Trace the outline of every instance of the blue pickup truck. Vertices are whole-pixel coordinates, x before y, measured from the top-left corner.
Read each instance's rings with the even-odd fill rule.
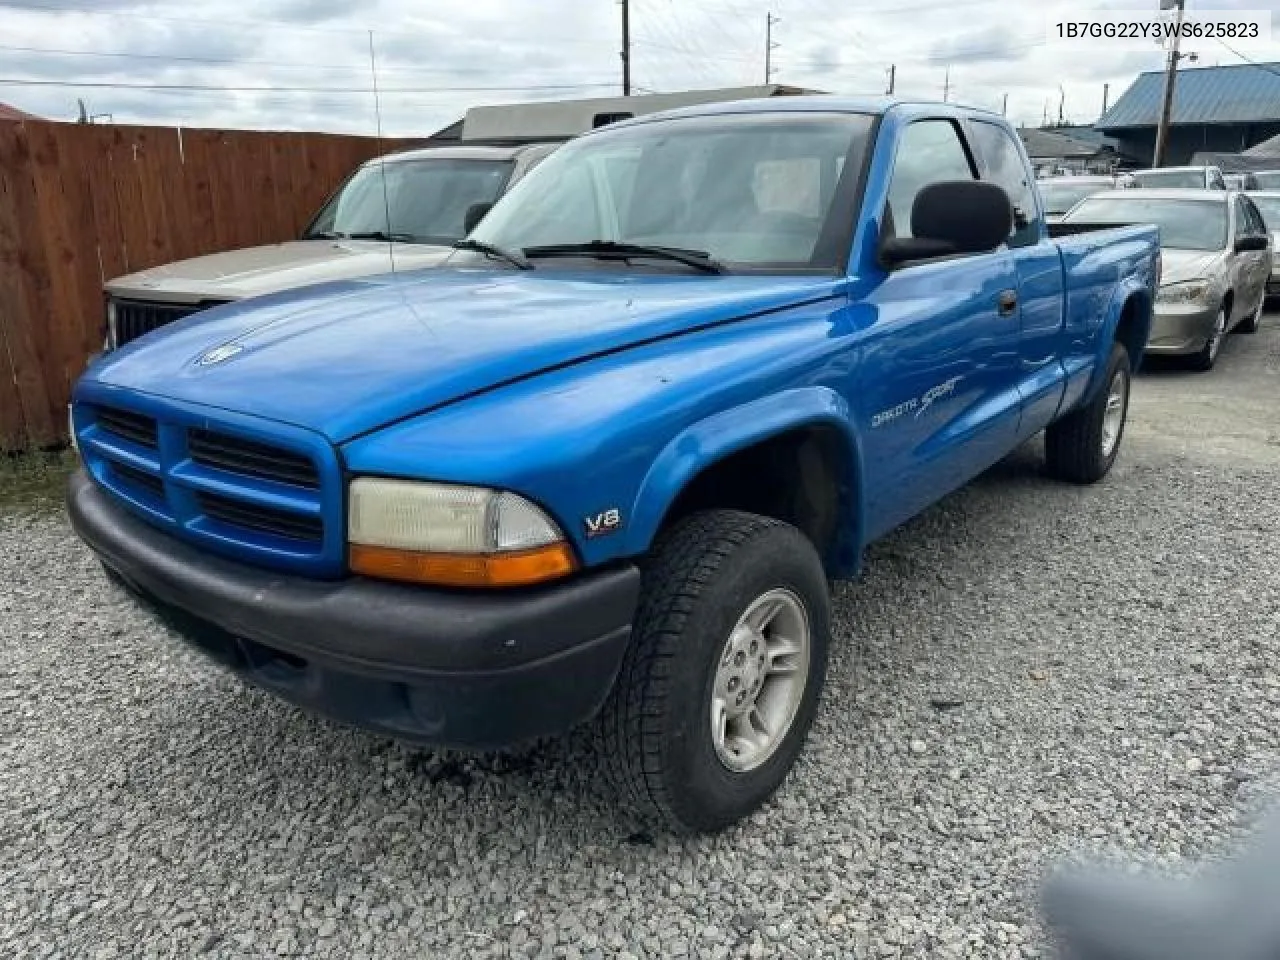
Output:
[[[484,751],[594,723],[604,761],[632,806],[679,831],[716,831],[752,812],[778,788],[797,757],[820,702],[830,641],[829,581],[857,575],[866,546],[1044,431],[1050,473],[1084,484],[1106,475],[1122,442],[1132,367],[1144,352],[1160,265],[1155,227],[1121,227],[1050,238],[1021,142],[1001,117],[948,105],[818,97],[705,106],[614,124],[564,146],[496,204],[444,268],[318,286],[217,308],[149,335],[96,361],[76,386],[71,420],[84,468],[70,483],[69,516],[111,575],[187,640],[252,682],[315,711],[413,742]]]

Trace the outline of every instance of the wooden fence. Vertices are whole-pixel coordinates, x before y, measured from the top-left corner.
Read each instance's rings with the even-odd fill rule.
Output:
[[[407,144],[324,134],[233,131],[0,121],[0,452],[58,446],[66,441],[66,406],[72,386],[90,355],[101,348],[104,330],[103,283],[111,278],[171,261],[234,248],[296,239],[323,200],[361,161]]]

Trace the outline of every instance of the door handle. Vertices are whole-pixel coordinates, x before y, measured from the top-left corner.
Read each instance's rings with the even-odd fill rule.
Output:
[[[1015,291],[1011,290],[1005,290],[1000,293],[998,300],[998,308],[1000,316],[1010,316],[1016,311],[1018,303],[1017,295]]]

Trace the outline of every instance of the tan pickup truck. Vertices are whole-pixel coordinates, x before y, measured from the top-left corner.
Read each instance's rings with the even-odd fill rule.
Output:
[[[172,263],[115,279],[106,284],[107,350],[114,349],[165,325],[214,305],[322,282],[357,278],[391,271],[413,269],[435,265],[452,253],[451,245],[469,233],[468,213],[474,218],[560,145],[544,143],[510,147],[480,146],[447,146],[407,151],[372,160],[360,167],[321,209],[299,240],[214,254]]]

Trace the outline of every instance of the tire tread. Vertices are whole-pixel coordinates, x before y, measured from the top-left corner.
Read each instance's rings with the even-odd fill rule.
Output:
[[[643,817],[657,817],[676,825],[681,821],[662,777],[665,709],[670,692],[671,667],[686,624],[703,592],[738,548],[760,533],[785,524],[771,518],[734,511],[719,510],[696,514],[675,526],[660,538],[649,561],[644,565],[641,601],[635,620],[638,630],[625,656],[616,685],[604,707],[597,726],[600,751],[606,771],[624,801]]]

